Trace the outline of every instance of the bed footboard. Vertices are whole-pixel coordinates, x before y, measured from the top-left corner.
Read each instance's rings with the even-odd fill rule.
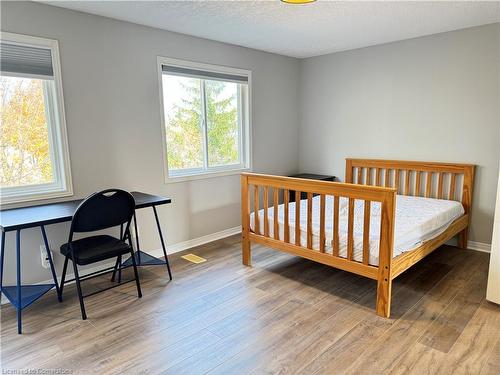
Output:
[[[377,280],[377,295],[376,310],[378,315],[389,317],[391,300],[391,268],[393,251],[396,190],[391,188],[309,180],[286,177],[245,173],[241,175],[242,211],[242,257],[244,265],[251,266],[251,242],[260,244],[366,277]],[[380,202],[381,214],[378,265],[369,264],[370,250],[370,210],[373,202]],[[356,199],[364,202],[363,223],[363,246],[361,259],[354,259],[354,220]],[[340,254],[340,237],[339,224],[340,198],[347,198],[348,216],[345,257]],[[290,217],[290,205],[289,198],[291,192],[298,203],[302,192],[307,194],[306,216],[308,222],[303,229],[300,224],[300,204],[295,206],[294,217]],[[313,248],[313,196],[319,196],[319,246]],[[326,233],[326,197],[333,199],[332,240],[327,252]],[[273,215],[273,219],[269,221],[268,212],[270,206],[277,213],[279,204],[283,204],[283,230],[280,230],[277,214]],[[261,208],[265,211],[261,222],[259,215],[254,215],[254,231],[250,227],[251,212],[258,213]],[[307,234],[303,244],[301,238],[301,231]]]

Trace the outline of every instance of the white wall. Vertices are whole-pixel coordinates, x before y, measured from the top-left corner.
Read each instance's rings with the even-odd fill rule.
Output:
[[[478,165],[473,200],[471,240],[487,243],[491,243],[496,186],[500,153],[500,49],[500,23],[317,57],[303,60],[301,64],[301,116],[299,154],[300,170],[335,174],[344,178],[344,158],[349,157],[441,161],[473,163]]]
[[[36,3],[1,2],[1,30],[55,39],[59,41],[73,183],[76,197],[83,197],[92,192],[107,187],[120,187],[130,190],[138,190],[171,197],[174,203],[158,208],[168,244],[173,244],[240,225],[240,200],[239,175],[166,185],[164,182],[162,163],[162,144],[160,122],[160,108],[156,56],[163,56],[248,69],[253,72],[252,100],[253,164],[255,171],[282,174],[295,172],[298,164],[298,89],[299,61],[295,59],[141,26]],[[50,279],[50,273],[40,267],[39,248],[41,243],[40,230],[22,231],[24,283]],[[143,248],[158,249],[160,246],[151,211],[139,212],[140,231]],[[46,227],[51,247],[57,250],[68,237],[68,223]],[[8,284],[14,281],[14,237],[12,233],[7,236],[6,270],[4,282]],[[61,272],[61,257],[57,256],[57,270]]]

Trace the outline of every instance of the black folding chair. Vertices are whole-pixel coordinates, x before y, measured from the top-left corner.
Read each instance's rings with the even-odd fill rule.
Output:
[[[80,281],[88,279],[89,274],[80,278],[77,265],[86,265],[116,257],[120,262],[123,255],[130,254],[139,298],[142,297],[138,273],[132,246],[130,231],[130,225],[135,209],[135,202],[133,196],[128,192],[118,189],[109,189],[89,195],[77,208],[72,218],[68,243],[61,246],[60,250],[65,257],[60,288],[61,301],[67,268],[68,260],[72,260],[78,296],[83,320],[87,318],[83,299],[98,292],[83,296]],[[73,240],[73,233],[91,232],[110,228],[120,226],[120,239],[107,235],[98,235],[87,237],[77,240]],[[111,288],[106,288],[100,292]]]

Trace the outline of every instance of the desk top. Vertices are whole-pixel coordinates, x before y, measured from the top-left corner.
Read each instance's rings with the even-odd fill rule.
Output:
[[[289,176],[290,177],[318,180],[333,181],[335,180],[335,176],[327,175],[323,175],[307,173],[300,173],[302,174],[298,174]]]
[[[63,222],[71,220],[76,209],[83,199],[52,203],[48,204],[3,210],[0,211],[0,230],[4,232]],[[131,192],[135,200],[137,209],[172,203],[170,198],[152,195],[140,192]]]

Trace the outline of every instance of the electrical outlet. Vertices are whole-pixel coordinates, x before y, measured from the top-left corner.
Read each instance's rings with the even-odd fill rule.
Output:
[[[47,251],[45,245],[40,245],[41,263],[42,267],[46,269],[48,269],[50,266],[49,259],[47,255]]]

